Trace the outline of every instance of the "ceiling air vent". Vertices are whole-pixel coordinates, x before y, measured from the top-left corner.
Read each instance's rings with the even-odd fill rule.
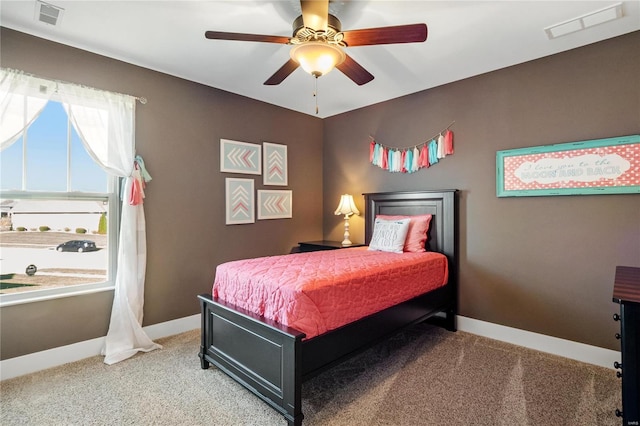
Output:
[[[548,38],[552,39],[601,24],[607,22],[622,18],[623,14],[622,7],[622,3],[617,3],[612,5],[578,17],[573,19],[544,28]]]
[[[36,1],[35,19],[40,22],[54,26],[58,24],[63,15],[64,9],[41,1]]]

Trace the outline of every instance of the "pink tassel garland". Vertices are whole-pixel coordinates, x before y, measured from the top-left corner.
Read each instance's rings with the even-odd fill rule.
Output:
[[[438,160],[454,153],[453,142],[453,132],[448,129],[432,139],[420,145],[409,148],[389,148],[371,140],[369,148],[369,159],[370,163],[390,172],[412,173],[424,168],[428,168],[438,162]],[[131,198],[133,201],[133,189]]]

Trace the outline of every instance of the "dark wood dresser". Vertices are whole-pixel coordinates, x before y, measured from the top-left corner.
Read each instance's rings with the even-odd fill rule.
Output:
[[[621,340],[622,363],[614,362],[614,368],[621,370],[616,373],[622,380],[622,410],[616,409],[616,415],[623,418],[623,426],[640,426],[640,413],[639,409],[640,401],[640,268],[635,267],[617,266],[612,300],[620,305],[620,314],[614,314],[614,321],[620,321],[621,331],[615,335]]]

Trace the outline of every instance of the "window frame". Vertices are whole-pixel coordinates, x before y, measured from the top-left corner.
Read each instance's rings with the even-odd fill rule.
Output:
[[[0,307],[41,301],[111,290],[115,288],[121,210],[120,201],[120,192],[122,178],[105,172],[107,176],[107,192],[103,193],[71,191],[69,186],[71,169],[71,163],[68,158],[66,166],[67,178],[67,191],[47,191],[25,190],[26,185],[28,138],[29,127],[38,120],[39,116],[25,130],[22,136],[23,140],[22,175],[21,190],[0,190],[0,198],[4,199],[27,200],[68,200],[91,201],[107,201],[108,233],[108,245],[107,278],[104,282],[85,284],[78,284],[46,289],[39,289],[16,293],[0,294]],[[67,151],[71,143],[72,123],[67,115]],[[58,96],[52,96],[49,101],[63,103]]]

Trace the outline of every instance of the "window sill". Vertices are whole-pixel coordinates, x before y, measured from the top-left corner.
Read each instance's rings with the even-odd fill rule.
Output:
[[[106,283],[98,286],[94,286],[90,287],[86,286],[81,286],[84,288],[77,288],[69,287],[47,291],[45,293],[36,291],[28,293],[14,294],[0,295],[0,308],[1,308],[23,304],[40,302],[67,297],[86,295],[106,291],[113,291],[116,286],[110,283]]]

